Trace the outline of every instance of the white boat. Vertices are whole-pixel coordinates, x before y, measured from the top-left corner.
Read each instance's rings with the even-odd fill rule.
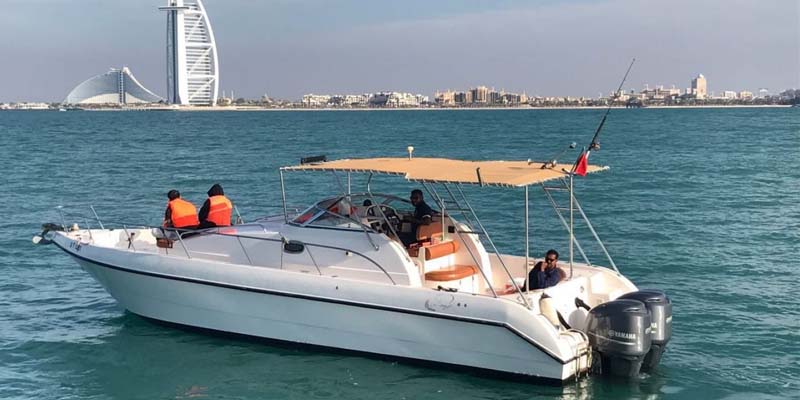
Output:
[[[468,161],[413,157],[324,161],[320,159],[281,169],[282,214],[232,226],[195,231],[167,231],[163,228],[120,224],[112,228],[93,213],[98,228],[92,229],[83,218],[70,227],[72,214],[62,213],[62,223],[48,226],[34,242],[53,243],[81,264],[126,310],[148,318],[186,326],[388,357],[428,362],[519,377],[565,382],[591,370],[629,376],[656,367],[670,334],[671,307],[665,295],[656,291],[639,291],[608,258],[610,268],[591,264],[573,234],[573,216],[586,217],[572,194],[571,165],[512,161]],[[525,226],[525,245],[528,252],[528,187],[541,185],[570,237],[569,260],[562,262],[563,279],[556,286],[532,291],[522,285],[535,260],[528,255],[500,254],[462,191],[462,184],[523,189],[526,221],[509,221],[510,225]],[[294,171],[334,173],[342,192],[324,199],[298,214],[287,210],[283,174]],[[414,209],[407,201],[392,195],[371,193],[370,185],[373,175],[394,175],[419,184],[439,209],[430,225],[420,225],[414,233],[403,219]],[[350,192],[350,174],[368,174],[365,192]],[[397,237],[410,234],[416,242],[409,249]],[[589,173],[606,168],[589,166]]]

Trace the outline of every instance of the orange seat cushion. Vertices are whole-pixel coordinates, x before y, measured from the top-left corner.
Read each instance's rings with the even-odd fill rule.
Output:
[[[434,221],[427,225],[419,225],[416,233],[416,237],[418,241],[425,240],[429,240],[436,236],[442,236],[442,225],[441,221]]]
[[[425,260],[430,260],[442,257],[447,255],[454,254],[458,250],[459,246],[458,242],[454,241],[447,241],[449,242],[444,242],[427,246],[424,246],[426,250],[425,255]]]
[[[455,265],[448,268],[425,273],[425,279],[431,281],[448,281],[459,280],[473,275],[478,272],[477,267],[469,265]]]

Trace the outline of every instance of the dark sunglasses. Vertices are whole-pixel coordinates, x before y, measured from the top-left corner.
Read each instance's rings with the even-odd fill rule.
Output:
[[[556,262],[557,260],[557,258],[546,258],[545,261],[549,263],[552,262]]]

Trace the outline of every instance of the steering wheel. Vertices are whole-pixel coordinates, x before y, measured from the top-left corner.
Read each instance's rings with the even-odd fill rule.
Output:
[[[396,232],[399,232],[401,220],[396,209],[386,204],[375,204],[367,207],[364,212],[368,224],[377,230],[381,230],[387,234],[391,231],[385,222],[391,224],[391,228]],[[384,220],[381,215],[385,216],[386,220]],[[375,207],[381,207],[378,209]]]

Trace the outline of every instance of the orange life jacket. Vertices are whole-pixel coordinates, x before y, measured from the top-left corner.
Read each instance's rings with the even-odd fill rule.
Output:
[[[209,211],[206,220],[213,223],[217,226],[231,226],[231,216],[233,208],[231,201],[223,195],[209,196]]]
[[[196,207],[191,203],[180,198],[169,201],[168,206],[170,210],[170,214],[173,227],[178,228],[191,227],[195,227],[199,225],[199,220],[198,220]]]

